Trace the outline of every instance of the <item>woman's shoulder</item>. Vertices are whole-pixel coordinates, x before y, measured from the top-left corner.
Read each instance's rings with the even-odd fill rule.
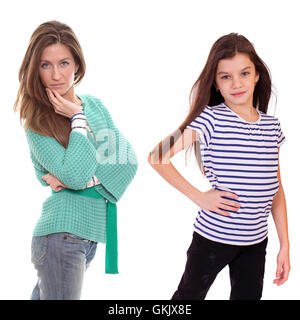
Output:
[[[92,104],[94,103],[103,105],[103,104],[100,98],[97,97],[91,94],[77,94],[77,95],[81,100],[84,104]]]
[[[24,129],[25,133],[25,134],[27,138],[32,138],[30,139],[35,138],[35,139],[42,138],[48,138],[53,139],[53,137],[51,137],[41,133],[42,132],[38,132],[34,129],[28,126]]]

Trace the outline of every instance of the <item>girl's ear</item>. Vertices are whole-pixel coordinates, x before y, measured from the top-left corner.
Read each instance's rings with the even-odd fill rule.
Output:
[[[260,75],[257,73],[256,72],[255,81],[255,85],[256,85],[259,79]]]
[[[218,87],[215,80],[213,82],[213,86],[215,87],[216,91],[219,91]]]

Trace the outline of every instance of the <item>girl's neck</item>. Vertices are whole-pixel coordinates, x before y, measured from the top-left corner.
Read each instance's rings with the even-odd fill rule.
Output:
[[[224,103],[233,111],[237,114],[242,118],[246,120],[246,121],[253,122],[257,121],[259,117],[259,113],[258,112],[253,105],[248,104],[246,105],[235,105],[231,103],[226,103],[226,100]]]

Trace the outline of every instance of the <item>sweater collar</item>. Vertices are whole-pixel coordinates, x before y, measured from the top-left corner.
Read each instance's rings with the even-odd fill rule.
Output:
[[[105,115],[103,111],[99,105],[92,96],[88,95],[81,94],[77,94],[77,95],[80,99],[82,102],[83,107],[83,111],[86,117],[87,122],[89,126],[96,137],[99,131],[105,127],[107,128],[108,123],[107,123]],[[104,126],[103,119],[105,123],[105,125]]]

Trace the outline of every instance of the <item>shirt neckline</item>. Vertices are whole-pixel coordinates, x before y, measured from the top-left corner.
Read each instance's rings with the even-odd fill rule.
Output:
[[[228,106],[223,102],[222,101],[222,105],[226,107],[226,108],[230,110],[230,112],[240,119],[242,121],[248,124],[258,124],[260,122],[261,118],[261,113],[256,107],[256,110],[259,116],[257,120],[253,122],[246,121],[245,119],[240,116],[235,112]]]

